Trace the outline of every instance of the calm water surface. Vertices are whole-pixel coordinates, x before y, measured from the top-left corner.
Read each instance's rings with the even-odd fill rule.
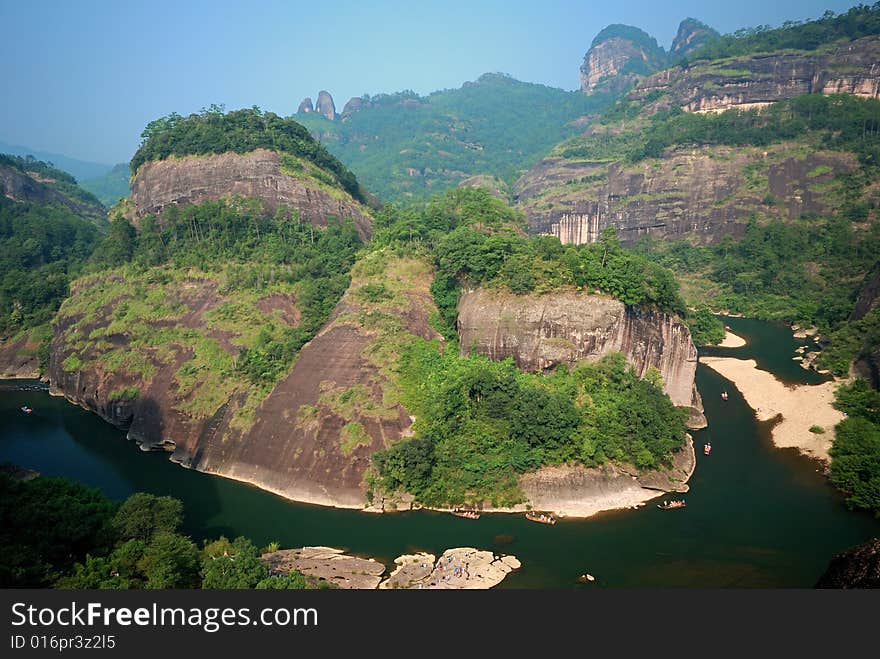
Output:
[[[108,497],[121,500],[136,490],[175,496],[185,502],[187,531],[196,539],[244,535],[261,545],[276,540],[284,546],[328,545],[375,557],[389,565],[400,554],[422,549],[437,553],[449,547],[470,546],[515,554],[524,565],[499,587],[557,588],[663,586],[720,587],[811,587],[835,552],[880,534],[880,520],[847,510],[842,499],[817,471],[817,464],[789,450],[774,449],[769,438],[769,424],[758,422],[733,385],[702,365],[697,370],[697,383],[703,397],[710,428],[693,433],[698,447],[710,438],[714,447],[711,457],[699,456],[684,510],[660,511],[651,503],[643,509],[605,513],[587,520],[562,520],[554,527],[532,523],[517,515],[485,515],[476,521],[428,511],[378,515],[292,503],[248,485],[187,470],[168,461],[166,454],[141,452],[125,435],[96,416],[42,391],[22,390],[23,382],[0,382],[0,462],[9,461],[48,475],[63,475],[101,489]],[[751,358],[789,382],[818,382],[822,377],[801,369],[791,358],[799,344],[785,327],[747,319],[725,319],[750,344],[740,349],[713,349],[713,354]],[[596,585],[578,585],[576,578],[586,571],[599,577]],[[26,403],[36,410],[29,417],[18,410]],[[725,389],[730,395],[726,403],[719,396]]]

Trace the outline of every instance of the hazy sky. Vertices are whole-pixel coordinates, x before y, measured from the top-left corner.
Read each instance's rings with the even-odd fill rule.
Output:
[[[292,114],[301,100],[327,88],[339,108],[352,96],[412,89],[420,93],[458,86],[486,72],[503,71],[519,79],[573,90],[579,86],[578,67],[594,35],[608,23],[627,23],[643,28],[668,50],[680,20],[691,15],[726,33],[742,27],[816,17],[828,9],[840,12],[857,3],[852,0],[737,0],[730,2],[634,0],[494,0],[398,1],[345,0],[175,1],[85,0],[0,0],[0,51],[2,98],[0,105],[0,141],[107,163],[128,161],[147,121],[174,111],[185,115],[213,103],[224,103],[228,109],[256,105],[283,115]]]

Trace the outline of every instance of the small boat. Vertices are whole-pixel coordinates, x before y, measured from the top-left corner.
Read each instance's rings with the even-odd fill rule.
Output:
[[[31,414],[33,411],[32,407],[27,406],[23,406],[20,408],[23,413],[27,414]]]
[[[722,400],[728,400],[728,393],[725,391],[721,393],[721,396]]]
[[[684,500],[678,500],[674,501],[664,502],[662,505],[658,503],[657,507],[662,510],[667,510],[672,509],[683,508],[687,506]]]
[[[471,510],[467,510],[456,508],[451,511],[453,515],[464,518],[469,519],[480,519],[480,514],[475,511]]]
[[[710,443],[706,443],[705,445],[704,443],[704,454],[706,455],[710,455],[712,448]]]
[[[528,520],[546,524],[555,525],[557,521],[555,517],[548,513],[543,513],[532,511],[527,512],[525,516]]]
[[[595,578],[592,574],[586,573],[581,575],[578,578],[578,582],[582,583],[595,582]]]

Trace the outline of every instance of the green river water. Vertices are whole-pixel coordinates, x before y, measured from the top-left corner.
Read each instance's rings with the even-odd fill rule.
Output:
[[[259,545],[278,540],[282,546],[327,545],[374,557],[390,566],[396,556],[421,549],[438,554],[447,548],[469,546],[517,555],[524,566],[499,585],[504,588],[663,587],[811,587],[836,552],[880,534],[880,520],[847,510],[841,496],[827,484],[814,462],[791,451],[774,449],[769,438],[769,423],[759,423],[732,384],[700,364],[696,380],[704,401],[709,428],[693,433],[697,447],[710,438],[714,447],[711,457],[699,456],[685,510],[660,511],[651,503],[640,509],[605,513],[586,520],[562,520],[553,527],[529,522],[520,515],[485,515],[475,521],[429,511],[377,515],[294,503],[242,483],[187,470],[168,461],[166,453],[142,453],[123,433],[93,415],[24,381],[0,381],[0,462],[8,461],[50,475],[63,475],[101,489],[109,497],[121,500],[136,490],[176,496],[185,503],[187,531],[196,539],[245,534]],[[790,360],[799,344],[786,327],[733,317],[725,321],[750,343],[741,349],[711,349],[707,353],[757,359],[759,365],[789,382],[819,382],[822,378]],[[577,577],[586,571],[597,576],[596,584],[577,584]],[[18,409],[27,403],[36,410],[24,416]],[[726,389],[729,401],[719,398]]]

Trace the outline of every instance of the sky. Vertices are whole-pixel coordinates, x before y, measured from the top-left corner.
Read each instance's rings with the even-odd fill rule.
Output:
[[[411,89],[423,95],[439,89],[456,88],[486,72],[505,72],[521,80],[572,90],[579,86],[578,69],[594,35],[609,23],[624,23],[643,28],[668,50],[681,19],[695,17],[725,34],[742,27],[819,17],[827,9],[841,13],[857,2],[853,0],[738,0],[734,2],[609,0],[503,0],[311,1],[156,0],[137,2],[130,0],[0,0],[0,141],[103,163],[127,162],[136,149],[146,123],[173,111],[185,115],[217,102],[231,109],[254,106],[286,116],[294,113],[302,99],[328,89],[339,109],[353,96]]]

